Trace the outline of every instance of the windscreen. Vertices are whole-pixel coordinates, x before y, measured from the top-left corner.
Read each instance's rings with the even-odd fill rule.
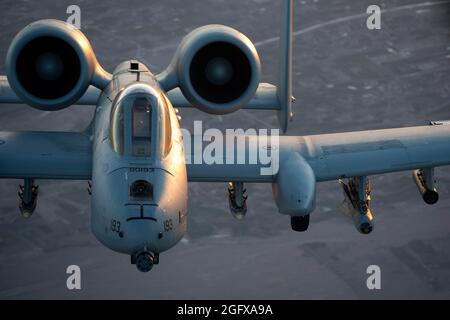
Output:
[[[137,97],[139,98],[134,99],[132,109],[132,152],[134,156],[142,156],[149,157],[151,154],[151,121],[152,113],[150,101],[146,98],[141,98]]]

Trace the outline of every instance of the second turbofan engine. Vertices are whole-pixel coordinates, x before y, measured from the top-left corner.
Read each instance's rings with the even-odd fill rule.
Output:
[[[102,90],[109,83],[111,76],[99,64],[88,40],[81,31],[69,24],[58,20],[49,19],[35,22],[20,31],[13,40],[8,51],[6,61],[6,71],[9,84],[19,98],[24,102],[35,108],[49,111],[62,109],[75,103],[86,91],[90,84]]]
[[[226,114],[237,110],[247,104],[254,95],[259,85],[261,71],[260,60],[254,45],[246,36],[232,28],[221,25],[207,25],[194,30],[182,40],[171,63],[165,71],[158,75],[158,80],[163,88],[167,91],[179,87],[185,97],[192,105],[205,112],[213,114]]]

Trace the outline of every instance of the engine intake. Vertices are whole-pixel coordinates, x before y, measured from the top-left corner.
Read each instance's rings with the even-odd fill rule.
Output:
[[[6,62],[6,70],[9,83],[16,94],[26,103],[36,108],[44,110],[58,110],[74,104],[83,94],[91,83],[98,88],[103,89],[109,81],[111,77],[99,64],[88,40],[83,33],[69,24],[58,20],[48,19],[50,20],[41,20],[31,24],[19,32],[13,40],[8,50]]]
[[[243,106],[252,98],[258,87],[260,79],[261,68],[258,54],[252,42],[244,35],[232,28],[220,25],[208,25],[194,30],[184,38],[179,46],[172,62],[166,70],[158,78],[163,88],[167,91],[179,86],[183,94],[192,105],[203,111],[214,114],[225,114],[235,111]]]

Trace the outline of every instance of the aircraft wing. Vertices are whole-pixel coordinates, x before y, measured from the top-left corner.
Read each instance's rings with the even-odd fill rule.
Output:
[[[205,164],[201,162],[196,164],[193,142],[195,137],[191,139],[191,146],[185,145],[189,181],[212,182],[242,181],[247,182],[274,182],[279,169],[290,154],[299,153],[312,168],[317,182],[350,177],[370,175],[448,165],[450,164],[450,124],[446,122],[426,126],[306,136],[279,136],[279,147],[272,145],[272,152],[279,152],[277,157],[272,156],[273,163],[238,164],[235,160],[229,161],[229,154],[236,155],[238,146],[233,146],[233,153],[225,146],[228,136],[224,136],[224,151],[220,163]],[[91,178],[91,161],[92,155],[91,142],[88,135],[81,133],[53,132],[0,132],[0,178],[20,178],[33,177],[37,179],[63,179],[86,180]],[[245,136],[245,155],[248,160],[252,143],[261,144],[259,136]],[[202,159],[201,153],[197,159]]]
[[[317,182],[332,180],[349,177],[365,176],[400,171],[436,167],[450,164],[450,122],[436,122],[431,125],[414,127],[328,134],[305,136],[279,136],[279,153],[277,157],[272,157],[274,163],[270,166],[259,163],[255,164],[194,164],[195,152],[188,155],[187,159],[191,158],[192,163],[187,165],[188,171],[188,180],[193,181],[218,181],[275,182],[278,173],[277,169],[283,166],[283,162],[293,153],[298,153],[303,157],[312,169]],[[246,136],[247,141],[245,152],[246,159],[249,159],[250,150],[248,146],[252,143],[260,143],[258,136]],[[227,154],[233,154],[226,147],[221,163],[226,163]],[[267,175],[267,167],[273,167],[271,173]],[[266,174],[261,174],[263,168],[266,168]],[[277,150],[272,144],[272,151]]]
[[[424,126],[401,128],[318,135],[304,137],[301,142],[300,152],[312,167],[317,181],[333,180],[348,177],[363,176],[415,169],[436,167],[450,164],[450,125],[446,122],[438,122],[428,126]]]
[[[91,142],[88,135],[82,133],[62,132],[0,132],[0,178],[22,178],[49,179],[60,179],[87,180],[91,178]]]

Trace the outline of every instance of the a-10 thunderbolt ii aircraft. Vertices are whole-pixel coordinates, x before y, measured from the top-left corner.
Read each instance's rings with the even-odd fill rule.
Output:
[[[88,180],[91,197],[91,229],[99,241],[112,250],[127,254],[140,271],[148,271],[159,262],[159,254],[175,245],[185,235],[187,224],[188,181],[228,183],[230,209],[235,216],[242,217],[247,209],[244,182],[270,183],[279,212],[290,216],[292,230],[305,231],[309,224],[309,216],[315,206],[315,185],[319,181],[339,180],[344,193],[346,212],[351,216],[358,231],[366,235],[373,230],[373,219],[370,207],[370,175],[406,170],[412,170],[414,180],[425,202],[431,205],[438,200],[433,169],[450,163],[450,126],[445,121],[417,127],[306,136],[279,136],[278,145],[268,145],[272,152],[278,152],[278,170],[261,175],[261,164],[187,163],[185,156],[193,151],[185,148],[176,108],[193,107],[212,114],[226,114],[241,109],[276,109],[282,132],[286,131],[292,112],[291,76],[292,50],[292,0],[283,0],[280,43],[279,80],[276,86],[260,82],[260,61],[255,47],[247,37],[232,28],[220,25],[209,25],[194,30],[182,40],[171,63],[164,72],[155,75],[141,62],[133,60],[121,62],[111,75],[100,66],[88,40],[81,31],[64,22],[53,20],[43,20],[30,24],[17,34],[9,48],[6,61],[7,78],[1,78],[0,103],[25,103],[35,108],[50,111],[77,105],[96,105],[96,111],[91,126],[83,132],[0,132],[0,178],[24,179],[19,191],[20,210],[24,216],[30,216],[36,207],[38,188],[35,181],[39,179],[63,179]],[[268,137],[246,135],[244,142],[246,154],[249,143]]]

